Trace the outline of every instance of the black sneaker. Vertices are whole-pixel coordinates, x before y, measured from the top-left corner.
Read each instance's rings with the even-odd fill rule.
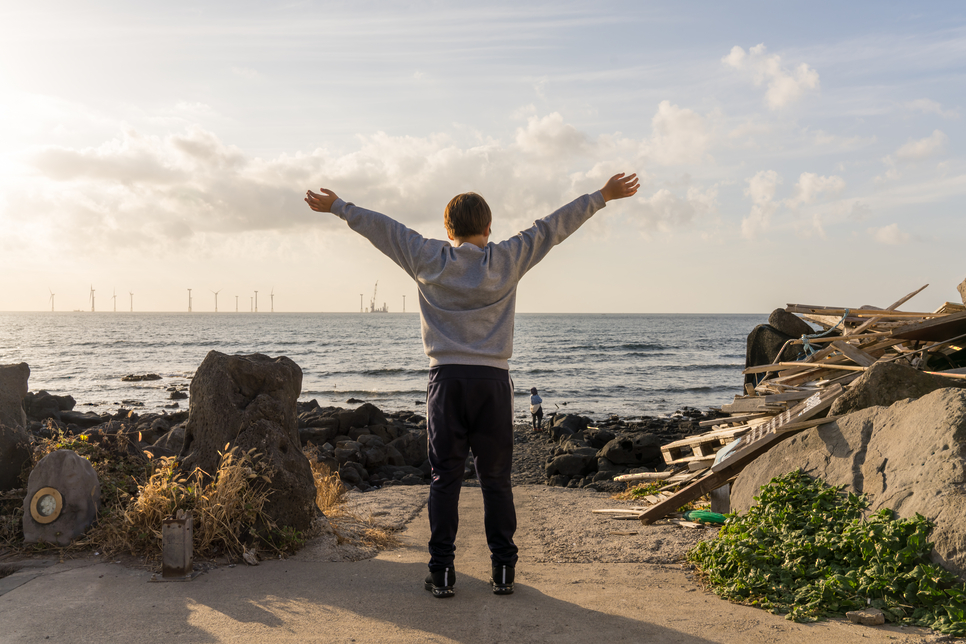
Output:
[[[491,585],[494,594],[501,595],[506,595],[514,593],[514,566],[508,565],[492,565]]]
[[[428,574],[425,580],[425,589],[432,592],[434,597],[439,598],[446,598],[453,597],[455,593],[453,588],[456,578],[454,567],[448,567],[443,570],[432,572]]]

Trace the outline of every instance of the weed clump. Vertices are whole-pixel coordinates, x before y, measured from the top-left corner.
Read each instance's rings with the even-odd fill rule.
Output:
[[[798,622],[816,621],[827,616],[870,606],[881,610],[888,621],[924,626],[949,635],[966,636],[966,586],[955,575],[928,560],[933,545],[927,539],[934,525],[920,515],[909,519],[896,519],[893,512],[886,508],[865,516],[869,503],[863,495],[843,494],[840,489],[813,478],[799,470],[777,478],[761,488],[756,505],[744,516],[731,515],[714,540],[700,543],[687,554],[701,572],[708,588],[725,599],[760,607]]]

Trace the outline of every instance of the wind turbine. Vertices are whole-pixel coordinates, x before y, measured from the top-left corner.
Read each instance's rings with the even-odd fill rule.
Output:
[[[256,289],[254,292],[254,312],[258,312],[257,297],[258,292]]]
[[[274,312],[274,287],[272,287],[272,290],[270,295],[271,299],[271,312]]]
[[[91,312],[95,312],[95,290],[91,285],[89,300],[90,298],[91,308]]]
[[[239,297],[240,296],[236,295],[236,313],[238,312],[239,308],[238,301]]]
[[[50,292],[50,296],[49,301],[51,305],[51,311],[54,312],[54,298],[55,294],[51,291],[53,290],[48,289]]]
[[[112,297],[114,306],[113,309],[115,313],[116,311],[116,299],[117,297],[116,292],[116,288],[114,288],[113,291],[113,295]]]
[[[210,291],[214,294],[215,298],[215,311],[217,314],[218,310],[218,294],[222,289],[217,290],[219,291]]]
[[[188,287],[187,292],[188,290],[188,312],[192,312],[192,298],[191,293],[192,289]]]
[[[133,297],[134,293],[133,292],[129,292],[130,298],[130,311],[133,312]]]

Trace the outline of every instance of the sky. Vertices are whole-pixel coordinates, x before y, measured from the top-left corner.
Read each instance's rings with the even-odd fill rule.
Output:
[[[428,237],[444,238],[442,210],[453,195],[471,190],[482,194],[494,211],[492,242],[507,238],[619,172],[637,172],[642,186],[635,198],[612,202],[522,279],[518,293],[519,312],[632,313],[765,313],[789,303],[884,307],[926,283],[931,286],[902,308],[927,311],[960,298],[955,287],[966,278],[966,128],[966,5],[960,2],[447,2],[127,2],[52,2],[0,4],[0,311],[89,310],[92,288],[97,311],[187,311],[191,290],[193,312],[219,311],[251,311],[257,290],[259,312],[357,311],[374,300],[394,312],[416,310],[416,286],[406,274],[336,217],[312,212],[302,200],[307,189],[329,188],[346,200],[391,216]]]

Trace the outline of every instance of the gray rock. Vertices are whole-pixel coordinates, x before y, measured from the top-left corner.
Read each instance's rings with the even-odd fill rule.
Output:
[[[22,487],[20,476],[26,466],[30,463],[31,457],[29,438],[25,430],[0,424],[0,492],[8,491]]]
[[[657,461],[663,461],[661,454],[661,444],[659,438],[651,433],[625,434],[609,442],[600,451],[599,455],[616,464],[634,466]]]
[[[171,428],[168,432],[155,441],[154,446],[171,451],[176,455],[180,454],[183,446],[185,433],[185,423],[181,423]]]
[[[271,480],[269,486],[271,491],[264,509],[265,513],[280,526],[287,526],[299,530],[307,530],[319,511],[316,505],[317,490],[310,465],[297,440],[292,437],[294,430],[294,413],[292,427],[286,429],[280,423],[265,419],[256,420],[237,436],[233,446],[246,453],[253,448],[261,455],[258,462],[266,468],[262,470]]]
[[[25,543],[45,542],[65,546],[85,532],[94,521],[100,506],[100,485],[95,471],[88,461],[70,450],[57,450],[44,457],[30,473],[24,505],[23,531]],[[40,523],[32,517],[31,507],[34,497],[44,488],[54,488],[62,497],[62,508],[57,518],[48,523]]]
[[[62,411],[60,415],[60,420],[69,425],[75,425],[83,429],[89,429],[111,420],[109,415],[102,415],[92,412]]]
[[[61,396],[51,394],[43,389],[40,392],[28,392],[24,398],[24,406],[28,418],[35,420],[44,420],[48,418],[52,418],[60,420],[62,411],[72,411],[76,403],[72,396],[67,395]]]
[[[857,379],[852,384],[845,392],[834,401],[830,410],[830,415],[843,415],[874,406],[888,406],[900,400],[911,398],[915,399],[942,388],[961,386],[960,381],[924,373],[906,365],[895,362],[881,362],[874,364]]]
[[[211,475],[215,472],[225,445],[246,450],[256,448],[268,469],[271,493],[264,511],[280,525],[302,530],[307,529],[317,514],[315,481],[308,460],[302,452],[297,427],[296,403],[301,389],[302,371],[293,361],[285,357],[273,358],[260,354],[233,357],[211,350],[197,370],[190,386],[189,412],[181,455],[181,470],[188,473],[198,468]]]
[[[963,303],[966,304],[966,279],[958,285],[957,289],[961,296]]]
[[[567,475],[558,474],[548,477],[547,485],[557,487],[566,487],[571,480]]]
[[[783,333],[769,324],[757,325],[748,336],[746,343],[746,368],[773,363],[787,341],[800,336],[794,336]],[[789,345],[780,356],[782,360],[793,361],[799,359],[804,354],[801,345]],[[745,383],[755,384],[763,378],[763,374],[745,374]]]
[[[0,425],[11,427],[26,428],[27,418],[24,408],[24,398],[28,391],[28,382],[30,371],[28,364],[23,362],[18,364],[0,365]]]
[[[882,611],[874,608],[868,608],[866,609],[846,612],[846,616],[852,623],[871,626],[883,625],[885,622],[885,617]]]
[[[417,433],[415,432],[408,433],[390,442],[387,446],[394,448],[404,459],[406,464],[410,465],[417,466],[427,459],[427,432],[424,430]]]
[[[188,472],[196,466],[209,473],[215,471],[220,458],[219,453],[235,442],[239,434],[258,419],[269,418],[280,424],[290,436],[292,443],[299,444],[296,426],[295,405],[301,388],[302,370],[290,359],[282,357],[276,359],[260,354],[245,356],[230,356],[211,350],[196,372],[190,386],[190,403],[183,450],[183,466]]]
[[[370,435],[371,433],[367,427],[353,427],[348,432],[348,436],[354,440],[358,440],[361,436],[366,435]]]
[[[612,474],[625,469],[614,463],[605,457],[600,456],[597,460],[597,470],[600,472],[608,472]]]
[[[873,407],[853,413],[838,421],[805,431],[782,442],[747,466],[737,479],[731,493],[732,511],[747,512],[760,487],[775,477],[800,468],[834,486],[845,486],[846,491],[864,493],[870,497],[871,511],[889,507],[901,517],[913,517],[917,512],[936,523],[931,538],[934,543],[933,561],[966,578],[966,498],[966,390],[947,388],[932,392],[917,400],[903,400],[888,407]]]
[[[594,455],[576,454],[565,454],[556,457],[547,464],[546,468],[547,476],[550,477],[560,474],[570,477],[583,476],[590,472],[596,464],[596,459]]]
[[[346,433],[352,428],[359,428],[377,424],[386,425],[388,421],[383,412],[370,403],[366,403],[354,410],[340,412],[337,416],[339,423],[340,432]]]
[[[768,324],[782,334],[795,338],[815,333],[812,327],[798,316],[780,308],[773,311],[768,318]]]
[[[303,445],[310,441],[316,445],[334,441],[339,429],[335,424],[331,426],[315,426],[305,427],[298,430],[300,441]]]

